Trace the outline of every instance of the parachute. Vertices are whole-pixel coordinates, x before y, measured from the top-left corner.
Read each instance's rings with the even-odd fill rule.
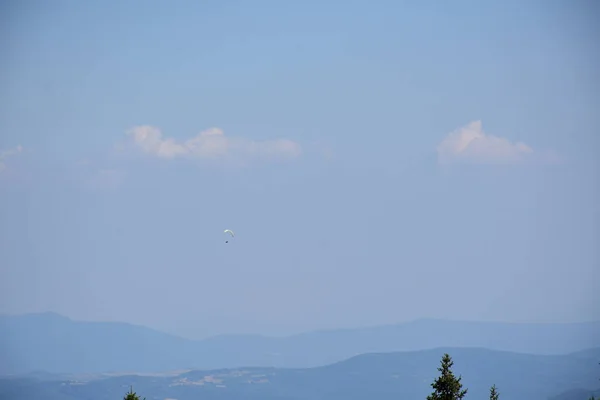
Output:
[[[228,229],[225,229],[224,232],[226,235],[227,233],[231,235],[231,237],[234,237],[235,236],[234,232]],[[228,241],[227,239],[225,243],[228,243]]]

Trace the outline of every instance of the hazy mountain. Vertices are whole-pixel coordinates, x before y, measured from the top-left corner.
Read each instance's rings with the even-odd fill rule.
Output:
[[[185,372],[176,376],[120,376],[84,381],[51,381],[32,378],[0,379],[0,398],[15,400],[27,399],[52,400],[111,400],[122,398],[131,384],[137,393],[149,399],[172,399],[183,400],[194,399],[213,400],[260,399],[264,400],[369,399],[424,399],[431,390],[430,384],[438,374],[437,368],[444,352],[449,352],[455,361],[454,372],[463,376],[463,383],[470,390],[466,399],[487,398],[489,387],[495,383],[500,390],[501,398],[515,400],[547,399],[556,394],[596,385],[600,369],[596,359],[570,355],[554,356],[532,355],[495,351],[477,348],[454,348],[395,353],[365,354],[331,365],[307,369],[251,368]]]
[[[0,374],[40,371],[68,373],[119,371],[157,371],[190,368],[219,368],[245,366],[309,367],[329,364],[363,353],[417,350],[441,347],[482,347],[499,350],[539,354],[563,354],[600,346],[600,322],[565,324],[527,324],[422,320],[395,325],[367,328],[311,332],[282,338],[274,338],[252,335],[238,335],[220,336],[198,341],[185,339],[146,328],[125,323],[76,321],[51,313],[0,317],[0,360]]]

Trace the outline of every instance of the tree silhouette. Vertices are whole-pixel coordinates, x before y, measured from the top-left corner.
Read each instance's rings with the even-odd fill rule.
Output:
[[[462,389],[461,376],[456,377],[452,371],[453,362],[449,354],[445,353],[442,358],[441,365],[438,369],[441,374],[431,385],[434,390],[427,398],[427,400],[461,400],[467,393],[468,389]]]
[[[499,398],[499,391],[498,393],[495,383],[490,389],[490,395],[489,399],[492,400],[498,400]]]
[[[135,391],[134,393],[132,387],[130,387],[130,391],[128,393],[127,392],[123,400],[147,400],[144,398],[145,399],[140,399],[140,398]]]

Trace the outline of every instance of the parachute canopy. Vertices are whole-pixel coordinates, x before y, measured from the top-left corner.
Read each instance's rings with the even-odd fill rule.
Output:
[[[235,236],[233,231],[232,231],[228,229],[224,230],[224,233],[228,233],[229,234],[233,237]]]

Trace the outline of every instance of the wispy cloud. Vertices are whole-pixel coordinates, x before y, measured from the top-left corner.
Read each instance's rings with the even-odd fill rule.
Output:
[[[161,130],[155,127],[146,125],[134,127],[127,131],[127,135],[131,138],[136,148],[149,155],[164,159],[171,159],[183,157],[214,160],[225,159],[239,161],[246,161],[252,159],[291,159],[299,157],[302,153],[302,149],[300,145],[292,140],[282,139],[255,141],[237,137],[227,137],[220,128],[211,128],[201,132],[195,136],[183,141],[179,141],[173,138],[163,136]]]
[[[437,145],[438,161],[441,164],[447,164],[461,162],[484,164],[512,164],[522,162],[529,159],[534,154],[534,150],[523,142],[512,142],[505,138],[487,134],[483,130],[481,121],[474,121],[450,133]]]
[[[0,149],[0,173],[6,169],[7,168],[6,164],[6,160],[11,157],[15,156],[23,151],[22,145],[18,145],[17,147],[11,149],[3,150]]]

